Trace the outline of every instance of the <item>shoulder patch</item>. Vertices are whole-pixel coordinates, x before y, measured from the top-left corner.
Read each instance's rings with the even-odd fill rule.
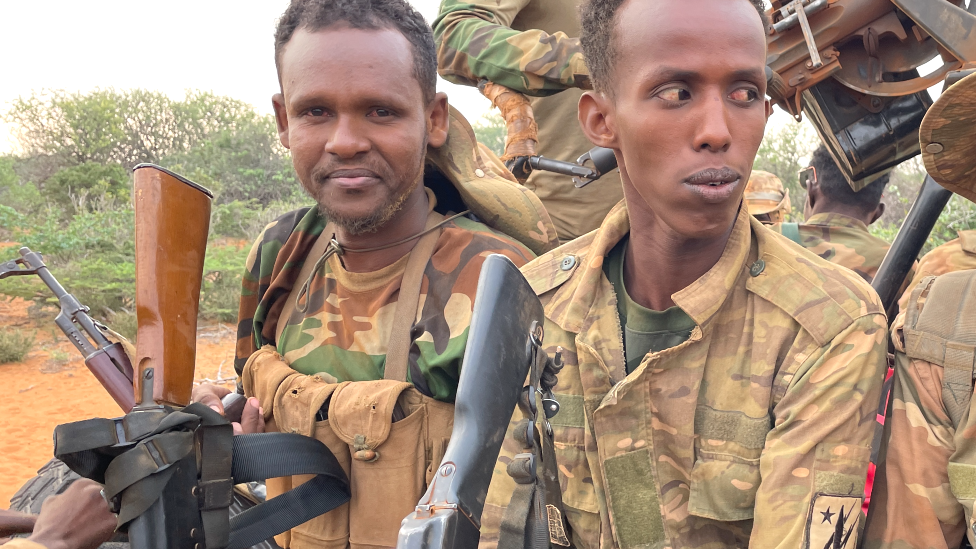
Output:
[[[794,245],[785,237],[771,231],[756,232],[759,243],[759,253],[766,265],[760,276],[751,276],[746,284],[749,290],[772,303],[794,318],[821,345],[825,345],[862,315],[883,314],[883,309],[875,291],[857,275],[845,268],[829,262],[806,250]]]
[[[530,284],[535,293],[540,296],[564,284],[579,267],[586,257],[590,245],[595,237],[596,231],[593,231],[542,255],[521,268],[522,273]]]
[[[862,498],[819,493],[814,495],[807,521],[806,534],[807,542],[804,546],[812,549],[826,548],[839,549],[853,549],[857,546],[858,528]]]

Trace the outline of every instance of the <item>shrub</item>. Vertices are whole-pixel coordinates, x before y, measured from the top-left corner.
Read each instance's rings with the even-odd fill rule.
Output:
[[[210,247],[205,262],[203,283],[201,289],[200,312],[201,317],[213,319],[223,322],[233,322],[237,319],[243,272],[246,259],[249,252],[247,248],[239,248],[232,246]]]
[[[27,355],[33,346],[36,338],[36,332],[26,333],[19,329],[6,328],[0,331],[0,364],[18,362],[22,361]]]
[[[95,162],[87,162],[82,164],[62,169],[44,182],[44,194],[59,205],[67,212],[83,211],[88,200],[101,197],[109,197],[124,203],[129,199],[130,179],[128,171],[119,164],[102,164]],[[84,197],[80,204],[79,197]]]

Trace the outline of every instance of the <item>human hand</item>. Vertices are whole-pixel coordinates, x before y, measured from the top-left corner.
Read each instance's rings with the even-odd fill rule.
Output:
[[[233,392],[225,387],[211,384],[202,384],[193,388],[191,395],[191,402],[198,402],[208,406],[220,414],[224,416],[224,408],[221,399]]]
[[[257,398],[252,397],[247,399],[241,414],[241,421],[232,423],[235,435],[243,434],[262,433],[265,431],[264,411]]]
[[[94,549],[111,538],[117,528],[117,519],[109,510],[108,504],[101,494],[102,485],[87,479],[79,479],[74,482],[63,493],[49,497],[43,504],[32,534],[29,539],[50,549]]]

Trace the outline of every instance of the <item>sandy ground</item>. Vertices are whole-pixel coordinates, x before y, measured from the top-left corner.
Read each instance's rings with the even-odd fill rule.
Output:
[[[11,497],[24,482],[35,475],[37,470],[53,457],[52,433],[56,425],[95,417],[118,417],[122,412],[87,369],[79,353],[58,330],[52,320],[36,326],[27,315],[28,301],[0,297],[0,329],[17,328],[37,331],[37,337],[34,348],[22,363],[0,364],[0,418],[4,419],[0,424],[0,508],[7,508]],[[212,380],[234,378],[233,359],[235,340],[234,328],[223,323],[199,327],[195,378]],[[56,341],[51,337],[55,334],[59,336]]]

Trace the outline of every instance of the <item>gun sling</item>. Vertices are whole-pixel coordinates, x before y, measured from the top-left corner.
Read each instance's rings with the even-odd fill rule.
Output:
[[[105,485],[104,496],[117,506],[119,527],[123,527],[145,512],[159,497],[181,462],[197,467],[198,483],[188,489],[197,497],[206,549],[244,549],[340,506],[350,499],[348,480],[333,454],[319,441],[301,435],[274,433],[234,436],[227,420],[202,404],[196,403],[175,411],[165,409],[137,411],[117,420],[95,419],[57,426],[55,433],[55,456],[77,473]],[[228,511],[235,483],[299,474],[317,475],[312,480],[285,494],[250,509],[230,520]],[[277,451],[288,446],[289,452]]]

